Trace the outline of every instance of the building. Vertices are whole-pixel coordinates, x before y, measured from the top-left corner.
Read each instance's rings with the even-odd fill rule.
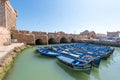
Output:
[[[107,32],[107,37],[120,37],[120,31],[116,31],[118,32]]]
[[[96,37],[96,33],[94,31],[90,31],[86,30],[82,32],[81,31],[80,35],[82,39],[95,39]]]
[[[105,34],[98,33],[97,35],[96,33],[96,38],[98,39],[105,38],[108,36]]]
[[[16,9],[15,11],[9,2],[9,0],[0,0],[0,45],[6,45],[11,43],[11,37],[10,30],[16,30],[16,18],[18,14],[17,15]]]

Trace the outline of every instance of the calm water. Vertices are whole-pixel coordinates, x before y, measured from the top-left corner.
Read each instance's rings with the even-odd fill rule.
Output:
[[[31,48],[30,48],[23,51],[21,55],[19,55],[15,62],[14,66],[8,74],[5,80],[115,80],[120,80],[120,48],[115,48],[114,54],[106,61],[102,60],[102,61],[99,68],[97,68],[93,67],[91,73],[89,74],[85,72],[78,71],[74,71],[68,68],[64,65],[59,63],[60,62],[56,60],[58,59],[52,58],[50,58],[41,56],[37,56],[34,51],[37,48],[35,47]]]

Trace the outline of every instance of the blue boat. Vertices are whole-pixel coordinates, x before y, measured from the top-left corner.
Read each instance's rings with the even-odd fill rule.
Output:
[[[61,54],[54,52],[53,52],[44,48],[38,48],[37,51],[42,55],[53,57],[55,57]]]
[[[95,56],[94,54],[87,54],[87,53],[85,53],[85,52],[83,53],[83,52],[78,52],[75,49],[72,50],[72,49],[69,48],[67,47],[67,48],[65,48],[66,46],[62,46],[63,48],[59,47],[59,49],[56,47],[55,51],[56,50],[56,52],[62,53],[61,54],[68,54],[75,57],[74,58],[78,58],[82,60],[89,61],[90,62],[91,61],[93,65],[93,66],[98,67],[100,65],[101,57],[100,56]],[[77,57],[76,57],[77,56]],[[78,57],[79,56],[79,57]]]
[[[113,52],[114,50],[115,49],[108,46],[104,46],[91,44],[78,43],[76,44],[70,44],[55,46],[51,46],[47,47],[39,48],[36,50],[42,55],[56,57],[57,57],[57,59],[61,62],[74,69],[75,70],[90,70],[92,66],[92,65],[96,67],[99,67],[101,60],[102,59],[106,60]]]
[[[101,57],[96,55],[92,53],[89,53],[78,50],[74,49],[75,50],[71,50],[72,53],[80,55],[81,59],[82,59],[86,60],[84,59],[88,60],[88,59],[92,61],[93,65],[93,66],[98,67],[99,66],[101,61]]]
[[[69,55],[61,55],[57,56],[57,58],[58,60],[66,65],[74,70],[91,70],[92,66],[91,62],[80,60],[73,57]]]
[[[94,53],[96,55],[101,56],[101,59],[106,60],[107,60],[108,57],[113,53],[114,49],[115,48],[111,48],[107,46],[103,46],[90,44],[75,44],[74,47],[82,50],[83,51],[84,51],[88,53]]]

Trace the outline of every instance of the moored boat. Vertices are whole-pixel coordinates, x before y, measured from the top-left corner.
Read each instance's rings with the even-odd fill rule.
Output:
[[[37,51],[42,55],[53,57],[55,57],[61,54],[58,53],[56,52],[53,52],[44,48],[38,48]]]
[[[55,49],[57,53],[58,52],[62,54],[67,54],[73,56],[75,58],[87,61],[91,62],[89,61],[91,61],[93,65],[93,66],[98,67],[100,64],[100,60],[101,62],[100,56],[97,56],[93,54],[89,54],[84,52],[77,52],[74,48],[73,50],[71,49],[65,48],[67,49],[63,48],[65,49],[62,48],[60,49]]]
[[[91,44],[78,43],[76,44],[71,44],[61,45],[49,46],[41,48],[38,48],[37,51],[42,55],[48,56],[57,57],[58,60],[63,63],[75,70],[90,70],[92,65],[96,67],[99,67],[101,60],[102,59],[106,60],[114,51],[114,48],[112,48],[108,46],[95,45]]]
[[[85,52],[90,53],[95,53],[93,54],[97,55],[101,57],[101,59],[106,60],[107,60],[108,57],[113,53],[114,49],[115,48],[111,48],[108,46],[95,45],[91,44],[78,44],[80,43],[74,45],[74,47],[78,49],[80,49]]]
[[[66,55],[61,55],[57,56],[57,58],[58,60],[66,65],[74,70],[91,70],[92,66],[91,62],[84,61],[77,59],[73,58],[72,56]]]
[[[90,54],[86,52],[83,52],[79,51],[81,52],[73,51],[71,52],[75,54],[81,55],[81,59],[87,60],[91,60],[93,65],[93,66],[98,67],[99,66],[101,61],[101,57],[94,54]]]

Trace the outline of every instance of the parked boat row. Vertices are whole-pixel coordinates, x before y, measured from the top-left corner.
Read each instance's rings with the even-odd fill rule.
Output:
[[[37,48],[37,51],[42,55],[53,57],[57,57],[58,60],[68,66],[75,70],[91,70],[92,66],[99,67],[101,60],[101,59],[106,60],[107,60],[107,59],[113,52],[114,50],[115,49],[108,46],[104,46],[92,44],[78,43],[76,43],[74,44],[59,45],[55,46],[41,47]]]

